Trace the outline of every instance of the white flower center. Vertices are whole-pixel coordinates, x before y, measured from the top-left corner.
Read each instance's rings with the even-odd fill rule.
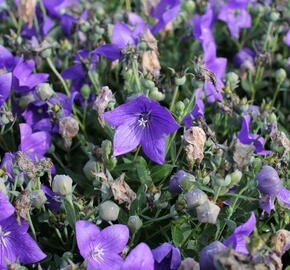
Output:
[[[101,244],[97,244],[92,251],[91,256],[96,262],[99,262],[103,260],[104,253],[104,249],[99,245]]]
[[[2,246],[7,247],[7,244],[6,239],[8,235],[10,235],[11,232],[5,232],[2,227],[1,225],[0,228],[0,245],[4,245]]]
[[[148,126],[151,115],[151,113],[149,112],[143,112],[145,113],[141,113],[137,116],[139,116],[138,123],[139,126],[146,127]]]

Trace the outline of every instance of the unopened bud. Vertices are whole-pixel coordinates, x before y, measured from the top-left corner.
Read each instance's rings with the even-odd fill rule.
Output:
[[[237,185],[240,181],[242,177],[242,172],[238,170],[235,170],[234,172],[230,174],[231,184],[233,185]]]
[[[164,100],[165,96],[163,93],[158,90],[159,89],[155,87],[151,89],[149,94],[149,98],[156,101],[160,101]]]
[[[272,22],[276,22],[277,21],[280,19],[280,16],[279,12],[274,11],[270,13],[270,19]]]
[[[101,145],[102,152],[104,157],[107,159],[110,155],[112,151],[112,142],[108,140],[104,140]]]
[[[120,210],[119,206],[115,203],[111,201],[107,201],[103,203],[99,206],[99,214],[101,219],[107,221],[114,221],[118,219],[119,212]]]
[[[208,200],[208,196],[201,190],[196,188],[184,194],[185,198],[188,208],[194,208],[199,206]]]
[[[187,12],[191,14],[193,14],[194,10],[195,10],[196,6],[195,2],[194,2],[190,0],[189,1],[185,1],[184,7]]]
[[[268,116],[267,121],[267,122],[272,123],[277,123],[277,118],[275,114],[276,113],[272,113]]]
[[[89,97],[91,92],[91,89],[89,85],[85,84],[86,85],[83,85],[81,89],[81,93],[84,99],[87,100],[88,100]]]
[[[181,101],[178,101],[175,105],[175,110],[179,113],[183,113],[185,108],[185,104]]]
[[[143,223],[141,219],[140,220],[139,216],[130,216],[128,220],[128,224],[127,224],[128,226],[131,231],[131,232],[135,233],[136,232],[142,227]]]
[[[277,70],[275,75],[276,81],[277,83],[281,83],[286,79],[287,75],[286,71],[283,69],[281,68]]]
[[[51,84],[46,83],[43,83],[39,84],[36,88],[36,94],[41,101],[45,101],[49,99],[54,93],[54,92],[51,86],[49,85]]]
[[[181,76],[183,77],[176,77],[175,79],[175,83],[177,86],[181,86],[185,84],[186,80],[186,76]]]
[[[57,175],[53,177],[52,188],[53,192],[55,192],[64,195],[70,195],[72,192],[72,185],[73,181],[69,176],[65,175]]]
[[[143,80],[143,83],[146,88],[151,89],[155,87],[155,83],[153,81],[149,80],[145,79],[147,80]]]
[[[86,177],[90,180],[94,180],[95,179],[94,172],[95,174],[98,170],[98,165],[96,161],[92,160],[88,160],[83,168],[83,171]]]
[[[219,207],[212,202],[208,200],[196,208],[198,220],[199,222],[204,223],[215,224],[220,211],[220,207]]]
[[[33,190],[31,193],[31,201],[32,207],[38,208],[38,209],[42,207],[45,203],[47,200],[47,199],[44,192],[41,190]]]

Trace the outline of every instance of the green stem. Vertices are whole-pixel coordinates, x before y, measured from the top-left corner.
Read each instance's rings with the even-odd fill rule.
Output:
[[[282,85],[281,81],[280,83],[278,83],[277,87],[276,87],[272,101],[270,107],[271,110],[274,105],[276,100],[281,87],[281,83]]]
[[[34,228],[31,218],[30,214],[29,212],[27,216],[28,220],[32,233],[33,237],[35,240],[36,241],[37,241],[35,228]]]
[[[142,93],[141,83],[140,83],[138,71],[138,63],[136,59],[134,59],[132,64],[133,74],[135,82],[137,89],[137,93]]]
[[[144,223],[143,228],[151,225],[151,223],[153,223],[167,219],[174,217],[174,215],[170,214],[157,218],[150,219],[150,220]]]
[[[174,91],[173,96],[170,107],[170,111],[172,112],[174,108],[176,101],[178,93],[179,86],[175,86],[175,87]]]

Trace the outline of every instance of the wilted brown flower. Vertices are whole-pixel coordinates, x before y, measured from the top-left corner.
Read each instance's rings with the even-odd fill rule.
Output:
[[[255,150],[255,147],[251,144],[242,144],[237,138],[234,144],[234,145],[234,147],[233,158],[236,163],[238,167],[238,168],[242,168],[247,165],[251,157]]]
[[[109,102],[112,100],[113,96],[112,92],[109,88],[108,86],[103,86],[101,90],[93,104],[93,109],[97,111],[98,113],[98,119],[101,126],[104,127],[105,125],[104,116],[103,118],[103,113],[105,110]]]
[[[65,147],[68,148],[70,147],[72,143],[72,139],[78,134],[79,130],[79,125],[77,121],[72,117],[70,116],[62,118],[59,122],[60,132],[60,133],[63,138],[65,142]]]
[[[31,200],[30,191],[28,190],[23,190],[18,196],[15,201],[15,207],[17,218],[18,223],[21,224],[21,217],[25,219],[26,220],[28,219],[27,216],[31,207]]]
[[[143,36],[143,38],[146,42],[149,48],[154,51],[158,54],[158,44],[157,40],[148,28],[144,31]]]
[[[184,135],[184,139],[188,144],[185,148],[186,153],[188,162],[191,163],[192,161],[198,159],[200,163],[201,162],[204,156],[203,151],[204,153],[204,145],[206,141],[206,135],[203,129],[199,127],[192,127],[185,131]]]
[[[36,0],[19,0],[18,5],[18,14],[21,19],[26,23],[28,23],[30,28],[32,27],[33,23],[33,19],[35,12]]]
[[[159,4],[160,0],[144,0],[143,3],[144,9],[144,13],[148,16],[149,16],[152,9],[153,8],[157,6]]]
[[[156,52],[152,50],[153,51],[147,51],[143,53],[142,58],[142,63],[143,67],[155,77],[159,77],[161,68],[158,57]]]
[[[30,157],[27,156],[20,151],[18,151],[14,160],[15,164],[19,169],[21,171],[26,173],[29,178],[33,179],[36,177],[37,171],[36,167],[35,166]]]
[[[277,231],[274,236],[272,240],[272,248],[274,252],[276,252],[277,255],[281,257],[287,250],[289,248],[290,244],[290,233],[288,230],[284,230],[282,229],[278,231]]]
[[[183,260],[180,265],[178,269],[179,270],[200,270],[200,266],[198,262],[197,262],[192,258],[187,258]]]

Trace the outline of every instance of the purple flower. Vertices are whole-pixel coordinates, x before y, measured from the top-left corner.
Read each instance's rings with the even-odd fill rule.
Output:
[[[196,118],[200,117],[204,118],[204,103],[202,99],[200,97],[202,92],[202,88],[198,88],[196,94],[195,106],[194,106],[193,110],[189,114],[185,116],[183,120],[185,124],[186,128],[190,128],[191,127],[193,118],[198,119]]]
[[[200,266],[202,270],[217,270],[217,269],[214,264],[214,256],[218,254],[220,252],[226,249],[226,246],[222,243],[220,241],[216,241],[203,248],[200,254]]]
[[[120,270],[154,270],[154,259],[151,251],[147,244],[143,243],[138,244],[129,254],[126,259]]]
[[[1,169],[4,169],[6,173],[7,173],[9,178],[14,178],[14,174],[12,170],[12,165],[13,159],[14,157],[12,153],[8,152],[7,151],[4,155],[4,156],[1,162]]]
[[[264,138],[259,136],[258,134],[251,134],[250,131],[250,126],[251,120],[250,115],[245,115],[243,118],[242,127],[240,132],[238,136],[239,141],[244,144],[249,144],[253,143],[255,147],[257,153],[261,155],[267,155],[272,153],[272,151],[265,150],[263,146],[264,142]]]
[[[151,10],[150,15],[158,20],[158,21],[155,26],[151,29],[151,33],[156,34],[161,30],[171,21],[178,15],[180,8],[180,0],[161,0],[157,6]]]
[[[106,227],[105,229],[101,230],[94,224],[90,222],[81,220],[76,222],[76,235],[78,247],[83,258],[85,258],[87,262],[87,269],[93,269],[106,270],[110,269],[115,270],[119,270],[123,262],[122,257],[118,254],[123,251],[128,241],[129,237],[129,230],[127,226],[118,224]]]
[[[182,188],[181,184],[183,179],[189,174],[183,170],[180,170],[173,175],[172,175],[169,181],[169,191],[172,193],[180,193],[182,192]]]
[[[52,210],[55,211],[59,210],[62,202],[60,194],[57,193],[52,191],[50,188],[44,185],[42,185],[41,188],[45,194],[47,198],[48,207]]]
[[[5,219],[11,216],[14,212],[14,208],[4,193],[0,192],[0,222]]]
[[[12,84],[12,73],[3,73],[5,74],[0,74],[0,108],[1,108],[3,104],[4,104],[10,93],[11,88]]]
[[[29,225],[22,219],[20,227],[16,219],[13,215],[8,218],[0,221],[0,269],[6,269],[7,266],[6,261],[7,259],[12,262],[16,262],[17,260],[21,263],[34,263],[43,260],[46,256],[41,250],[36,243],[32,238],[27,232]]]
[[[263,166],[261,170],[256,176],[256,180],[258,181],[258,185],[257,187],[259,191],[263,194],[272,195],[270,196],[275,196],[279,193],[281,186],[281,182],[279,176],[277,172],[273,167],[266,165],[264,166]]]
[[[159,103],[148,98],[143,95],[141,95],[126,104],[121,105],[113,110],[103,114],[105,118],[111,126],[117,127],[114,138],[114,151],[113,155],[116,156],[127,153],[135,149],[140,144],[142,145],[142,149],[149,158],[159,164],[163,164],[165,160],[166,140],[165,132],[167,134],[175,132],[180,127],[167,109],[159,104]]]
[[[130,45],[134,47],[137,45],[138,37],[130,28],[128,25],[122,22],[119,22],[115,24],[112,32],[112,42],[120,48],[127,48],[128,45]]]
[[[181,262],[181,257],[179,249],[173,246],[173,245],[169,243],[165,243],[152,250],[153,256],[155,260],[155,270],[176,270],[179,266]]]
[[[79,4],[79,0],[44,0],[43,3],[45,7],[51,15],[56,17],[60,18],[62,14],[61,11],[68,7]]]
[[[33,71],[35,67],[35,63],[32,59],[26,62],[25,63],[23,57],[15,57],[4,47],[0,45],[0,68],[7,72],[12,72],[13,77],[12,80],[12,88],[18,92],[27,92],[31,90],[35,87],[40,83],[47,81],[49,74],[40,73],[34,74]]]
[[[229,0],[221,9],[221,10],[218,16],[219,19],[227,23],[228,26],[231,34],[234,38],[238,39],[239,37],[240,32],[240,28],[247,28],[251,27],[251,17],[249,13],[247,11],[248,0]]]
[[[270,215],[271,210],[275,210],[274,201],[276,197],[279,202],[283,207],[290,208],[290,191],[282,186],[280,180],[279,176],[276,170],[270,166],[264,165],[261,170],[257,175],[255,179],[259,182],[257,187],[262,194],[262,196],[259,201],[260,207]]]
[[[42,131],[34,133],[32,133],[32,128],[27,124],[21,124],[19,125],[20,129],[21,141],[19,148],[19,151],[21,151],[31,158],[34,162],[37,158],[38,160],[44,157],[45,153],[49,150],[51,143],[51,136],[48,132]]]
[[[246,241],[245,236],[249,236],[253,231],[255,227],[256,223],[256,218],[254,213],[252,211],[250,218],[243,224],[235,228],[235,229],[231,236],[230,236],[224,241],[224,245],[228,246],[232,246],[232,248],[236,251],[240,253],[247,254],[249,253],[247,248],[246,245]]]
[[[288,30],[288,31],[284,39],[285,40],[283,40],[286,45],[290,46],[290,30]]]
[[[253,64],[256,53],[252,50],[248,48],[242,48],[234,57],[234,65],[238,68],[239,68],[243,65],[246,65],[248,63]]]

